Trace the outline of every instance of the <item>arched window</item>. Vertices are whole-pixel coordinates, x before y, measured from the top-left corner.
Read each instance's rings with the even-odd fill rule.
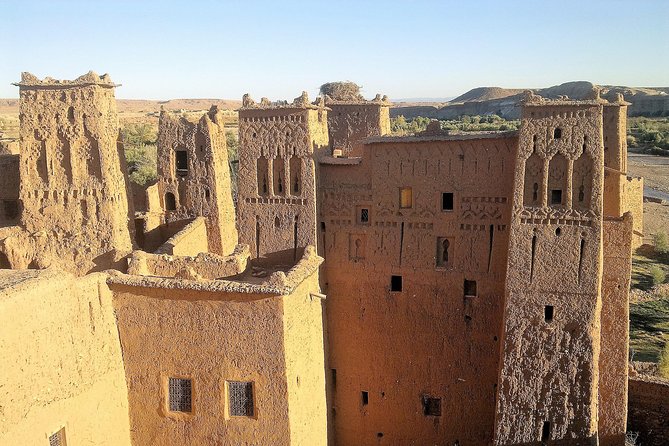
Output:
[[[437,266],[447,266],[450,256],[449,250],[450,246],[450,241],[446,238],[440,236],[437,240]]]
[[[566,158],[563,155],[559,154],[554,155],[549,164],[548,186],[549,200],[549,204],[552,206],[560,206],[564,204],[567,186],[567,177],[568,163]]]
[[[175,196],[172,192],[167,192],[165,195],[165,209],[168,211],[172,211],[176,210],[176,201]]]
[[[301,188],[301,181],[302,173],[301,175],[302,165],[302,160],[294,154],[290,160],[289,164],[290,176],[290,191],[291,195],[299,195]]]
[[[572,184],[572,189],[574,192],[572,207],[578,209],[588,209],[590,206],[592,191],[592,160],[588,154],[585,152],[573,163]]]
[[[274,195],[285,195],[285,166],[283,158],[275,158],[273,161],[273,180],[274,182],[273,187],[273,191]]]
[[[260,156],[257,161],[257,173],[258,191],[258,195],[265,196],[269,194],[268,173],[268,160],[264,156]]]
[[[543,180],[544,161],[538,154],[534,153],[526,160],[525,166],[524,189],[524,206],[540,206],[542,201],[542,196],[543,192],[539,190]]]

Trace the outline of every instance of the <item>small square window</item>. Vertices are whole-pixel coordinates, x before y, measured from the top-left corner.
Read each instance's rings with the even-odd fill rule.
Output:
[[[560,139],[562,135],[562,130],[560,128],[556,128],[554,131],[554,139]]]
[[[187,151],[183,150],[177,150],[175,153],[175,157],[177,174],[182,175],[186,175],[188,172],[188,155]]]
[[[454,200],[453,193],[442,193],[442,210],[445,211],[452,211],[454,207]]]
[[[400,188],[400,209],[408,209],[413,207],[413,195],[411,187]]]
[[[441,416],[441,398],[429,397],[423,397],[423,408],[425,416]]]
[[[359,208],[359,213],[358,211],[359,217],[359,223],[364,224],[370,223],[369,222],[369,209],[367,208]]]
[[[229,381],[228,384],[229,410],[231,416],[243,416],[252,417],[254,414],[253,382],[245,382]]]
[[[464,295],[466,296],[470,296],[474,297],[477,296],[477,282],[472,280],[464,280]]]
[[[554,315],[554,307],[551,305],[546,305],[544,311],[545,322],[552,322]]]
[[[403,283],[402,276],[398,275],[392,275],[391,278],[391,291],[396,292],[401,292],[403,287]]]
[[[560,189],[553,189],[555,190],[551,190],[551,204],[554,205],[558,205],[562,204],[562,190]]]
[[[168,385],[169,389],[169,410],[173,412],[191,412],[192,408],[192,380],[188,379],[174,378],[170,377]]]
[[[56,432],[49,436],[49,446],[66,446],[65,428],[61,428],[60,430]]]
[[[361,392],[362,404],[363,406],[369,404],[369,394],[367,391],[363,391]]]

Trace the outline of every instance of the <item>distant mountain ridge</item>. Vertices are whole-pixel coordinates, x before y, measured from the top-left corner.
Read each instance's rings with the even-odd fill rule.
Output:
[[[452,119],[464,115],[486,115],[495,114],[508,119],[517,119],[520,115],[520,102],[524,91],[529,89],[508,89],[498,87],[477,87],[457,97],[445,104],[399,104],[391,110],[391,116],[402,115],[407,118],[420,116],[438,119]],[[669,87],[634,87],[601,85],[601,96],[606,99],[614,99],[617,93],[621,93],[631,105],[628,112],[630,116],[662,116],[669,115]],[[530,89],[542,97],[553,99],[563,96],[576,100],[585,99],[590,95],[595,84],[587,81],[574,81],[555,86],[539,89]]]

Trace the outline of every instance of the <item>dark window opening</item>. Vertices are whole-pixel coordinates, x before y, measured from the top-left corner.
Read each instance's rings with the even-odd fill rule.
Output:
[[[437,238],[437,266],[446,266],[449,261],[449,253],[450,243],[448,239],[444,238]]]
[[[19,213],[19,205],[17,200],[3,200],[4,214],[7,219],[12,220],[18,217]]]
[[[543,423],[541,437],[541,441],[546,441],[550,440],[550,437],[551,425],[550,421],[544,421]]]
[[[441,398],[429,397],[423,397],[423,408],[425,416],[441,416]]]
[[[326,223],[323,221],[320,223],[321,231],[325,231],[326,229]]]
[[[192,408],[192,381],[188,379],[175,378],[169,377],[169,410],[175,412],[191,412]]]
[[[228,384],[229,404],[230,416],[246,416],[250,417],[254,415],[253,384],[252,382],[244,382],[230,381]]]
[[[555,232],[556,236],[560,236],[561,234],[561,228],[559,227],[558,226],[555,230]]]
[[[551,190],[551,204],[554,205],[558,205],[562,204],[562,190],[560,189],[553,189],[555,190]]]
[[[538,183],[535,182],[533,185],[533,202],[536,203],[538,199]]]
[[[74,110],[74,108],[73,107],[69,107],[68,110],[68,119],[72,121],[75,119]]]
[[[402,291],[403,285],[403,283],[402,276],[398,275],[392,275],[391,278],[391,291],[398,292]]]
[[[331,369],[331,377],[332,387],[335,388],[336,388],[337,380],[337,370],[335,369]]]
[[[464,280],[464,295],[467,296],[477,296],[477,285],[476,281],[470,280]]]
[[[369,393],[366,391],[362,391],[361,394],[362,401],[362,405],[364,406],[369,404]]]
[[[208,202],[210,199],[210,190],[207,188],[205,188],[205,198]]]
[[[361,208],[363,209],[360,209],[360,222],[363,223],[368,223],[369,221],[369,210],[365,208]]]
[[[171,211],[177,210],[176,209],[176,199],[174,194],[168,191],[165,195],[165,204],[166,210]]]
[[[453,210],[454,206],[454,198],[453,193],[442,193],[442,210],[446,211],[450,211]]]
[[[579,190],[578,196],[578,200],[579,202],[583,202],[584,200],[584,185],[580,185]]]
[[[562,135],[562,132],[560,128],[556,128],[554,131],[554,139],[560,139]]]
[[[188,174],[188,155],[187,151],[183,150],[179,150],[175,152],[175,161],[176,165],[177,175],[183,176]]]
[[[378,438],[381,438],[385,435],[381,432],[378,432],[377,435]]]
[[[546,305],[544,309],[544,314],[545,322],[552,322],[554,315],[554,307],[551,305]]]

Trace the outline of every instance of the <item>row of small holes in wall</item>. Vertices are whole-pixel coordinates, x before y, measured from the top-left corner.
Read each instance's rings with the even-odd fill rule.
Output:
[[[465,279],[463,284],[464,296],[469,297],[477,297],[477,282],[472,280]],[[403,289],[403,277],[400,275],[391,275],[390,286],[390,292],[401,292]]]

